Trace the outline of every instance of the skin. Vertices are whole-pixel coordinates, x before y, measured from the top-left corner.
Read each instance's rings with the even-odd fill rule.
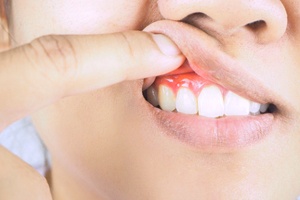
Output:
[[[300,98],[299,94],[300,52],[299,46],[300,40],[300,2],[296,0],[254,1],[239,0],[227,2],[219,0],[212,1],[204,0],[162,0],[158,1],[136,0],[109,0],[87,0],[83,3],[78,0],[29,0],[25,1],[17,0],[12,2],[11,25],[14,47],[23,45],[40,36],[51,34],[98,34],[93,37],[76,36],[67,37],[78,53],[80,67],[78,78],[74,80],[74,74],[78,73],[67,63],[65,70],[53,70],[53,65],[32,55],[36,64],[46,77],[47,82],[33,91],[28,83],[26,89],[35,94],[29,97],[23,94],[23,98],[28,98],[28,104],[10,100],[0,110],[5,110],[0,116],[10,116],[8,121],[2,117],[3,126],[31,112],[36,127],[52,156],[51,187],[54,200],[107,199],[133,200],[138,199],[172,200],[183,199],[263,199],[295,199],[300,193],[300,134]],[[142,78],[153,76],[155,71],[152,67],[156,64],[164,69],[157,73],[163,73],[179,66],[183,61],[182,55],[163,57],[147,34],[139,32],[126,32],[139,61],[129,57],[123,65],[107,58],[119,58],[122,54],[129,55],[128,51],[115,51],[120,48],[126,50],[126,43],[122,39],[115,41],[121,35],[102,34],[130,30],[142,30],[153,22],[163,19],[179,20],[195,12],[202,12],[213,19],[200,18],[195,25],[220,42],[224,52],[241,62],[246,63],[247,69],[242,69],[254,75],[265,85],[275,91],[283,109],[279,120],[284,121],[268,138],[248,147],[227,153],[209,153],[196,150],[158,134],[161,131],[144,109],[146,103],[142,95]],[[15,68],[26,61],[22,49],[29,49],[28,45],[7,52],[1,56],[5,66],[12,66],[10,73],[15,81],[23,74]],[[250,29],[244,25],[260,19],[264,19],[268,26],[264,29]],[[39,73],[32,75],[38,83],[43,83],[44,78]],[[22,91],[23,82],[10,86],[15,91]],[[140,41],[145,41],[148,51],[144,51],[139,45]],[[9,93],[3,93],[0,99],[8,99]],[[107,69],[110,74],[106,80],[103,75]],[[225,9],[233,11],[219,15]],[[10,83],[10,78],[0,85]],[[16,105],[22,108],[17,113]],[[11,56],[19,61],[11,61]],[[151,63],[154,57],[157,63]],[[41,67],[46,62],[46,67]]]

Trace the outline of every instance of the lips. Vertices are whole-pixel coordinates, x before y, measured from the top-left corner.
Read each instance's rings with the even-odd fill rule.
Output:
[[[253,73],[251,74],[247,71],[244,70],[253,66],[247,66],[247,63],[242,63],[238,61],[225,52],[224,52],[222,44],[214,38],[208,35],[204,32],[194,27],[184,23],[165,20],[163,21],[159,21],[152,24],[144,30],[164,34],[170,37],[177,45],[187,59],[190,68],[201,77],[223,86],[223,87],[249,99],[263,104],[266,103],[274,102],[274,104],[279,104],[278,99],[278,95],[265,86],[265,85],[258,81]]]
[[[190,73],[200,77],[208,83],[218,86],[223,94],[229,91],[244,99],[263,105],[272,104],[272,112],[255,115],[235,116],[227,116],[219,118],[211,118],[203,116],[186,114],[166,111],[150,106],[152,112],[157,123],[165,134],[185,143],[201,149],[211,149],[215,150],[229,148],[244,147],[257,142],[261,140],[271,133],[274,125],[277,123],[276,116],[278,113],[277,100],[277,94],[257,80],[257,78],[243,69],[247,69],[246,64],[239,62],[223,51],[221,43],[212,37],[198,29],[189,25],[183,23],[170,21],[160,21],[152,24],[146,28],[146,31],[165,34],[171,38],[178,46],[187,59],[183,66],[173,72],[168,74],[169,77],[175,77],[175,75],[181,75],[185,73]],[[162,81],[155,81],[154,86],[164,85]],[[157,80],[163,80],[167,75],[157,78]],[[192,89],[196,94],[199,90]]]

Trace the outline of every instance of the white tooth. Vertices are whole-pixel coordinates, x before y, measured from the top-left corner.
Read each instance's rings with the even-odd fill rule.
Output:
[[[262,113],[266,112],[269,106],[269,104],[262,104],[260,108],[260,112]]]
[[[224,109],[223,96],[220,90],[217,86],[210,86],[203,88],[198,98],[198,105],[199,115],[212,118],[219,117],[224,115]]]
[[[176,110],[181,113],[188,114],[196,114],[197,112],[197,101],[195,96],[193,93],[193,92],[186,88],[180,88],[177,93],[176,102]]]
[[[170,88],[166,86],[160,85],[159,88],[158,94],[158,98],[159,104],[162,110],[168,111],[172,111],[175,110],[175,96],[173,92]]]
[[[153,106],[157,106],[159,105],[158,100],[158,93],[156,89],[152,86],[150,86],[147,90],[147,99]]]
[[[248,115],[250,110],[250,101],[230,91],[229,91],[226,96],[225,99],[225,114],[226,116],[235,115]]]
[[[258,114],[259,114],[259,109],[260,111],[261,104],[251,101],[250,104],[250,113],[255,115]]]

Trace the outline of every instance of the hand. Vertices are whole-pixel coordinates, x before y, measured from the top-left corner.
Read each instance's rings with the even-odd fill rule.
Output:
[[[184,58],[173,42],[165,36],[135,31],[103,35],[83,36],[57,36],[59,35],[46,36],[39,38],[30,43],[8,51],[0,53],[0,131],[12,122],[29,114],[66,96],[87,92],[96,89],[105,87],[122,81],[138,79],[155,76],[168,72],[180,66],[183,62]],[[0,146],[1,167],[0,168],[0,199],[6,200],[19,200],[23,199],[38,200],[52,200],[48,185],[44,177],[40,175],[33,169],[18,158]]]
[[[153,34],[137,31],[126,32],[102,35],[84,36],[64,36],[54,35],[41,37],[26,45],[4,52],[0,54],[0,131],[13,122],[31,113],[64,97],[105,87],[122,81],[138,79],[160,75],[166,73],[179,67],[183,63],[184,58],[174,43],[165,36],[158,34]]]

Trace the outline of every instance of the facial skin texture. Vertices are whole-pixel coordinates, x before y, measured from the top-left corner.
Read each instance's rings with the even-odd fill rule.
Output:
[[[141,30],[153,22],[163,19],[180,20],[194,13],[205,13],[206,17],[186,21],[220,41],[224,51],[246,65],[248,73],[253,74],[266,86],[275,91],[282,105],[281,126],[261,142],[239,150],[227,153],[205,153],[164,136],[146,108],[148,104],[142,96],[142,80],[122,83],[83,95],[67,98],[34,114],[33,120],[53,159],[51,185],[55,200],[105,199],[124,200],[132,200],[149,199],[153,200],[206,199],[210,200],[219,199],[258,199],[269,200],[295,199],[300,193],[300,84],[299,80],[300,66],[300,0],[258,0],[254,1],[242,0],[227,1],[219,0],[90,0],[25,0],[14,0],[12,4],[12,31],[15,46],[21,45],[39,36],[49,34],[97,34],[115,32],[132,29]],[[244,25],[261,19],[265,20],[267,26],[263,29],[252,29]]]

